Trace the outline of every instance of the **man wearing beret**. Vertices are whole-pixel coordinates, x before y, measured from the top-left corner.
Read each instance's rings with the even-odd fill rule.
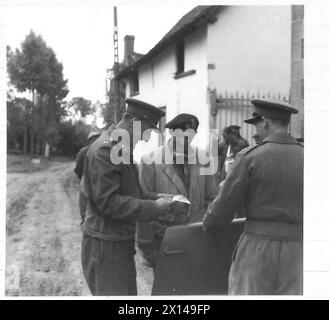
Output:
[[[161,198],[151,200],[143,198],[138,179],[138,169],[132,161],[132,150],[145,131],[149,129],[157,129],[158,120],[165,114],[159,109],[139,100],[128,98],[126,111],[121,120],[116,126],[112,126],[99,137],[90,147],[86,156],[84,172],[84,188],[88,199],[88,203],[85,221],[83,225],[82,255],[81,256],[84,275],[92,295],[137,295],[136,270],[134,258],[135,252],[135,234],[137,221],[148,221],[171,213],[171,201]],[[127,163],[117,161],[116,154],[124,154],[128,151],[130,156]],[[137,137],[134,129],[137,122],[141,125],[141,131]],[[128,142],[120,134],[128,134]]]
[[[143,157],[139,169],[140,184],[144,193],[156,197],[158,193],[166,194],[170,198],[175,195],[182,195],[191,202],[190,206],[181,202],[174,202],[173,209],[174,216],[171,221],[165,220],[160,217],[156,220],[146,224],[142,223],[138,223],[137,241],[139,247],[145,259],[150,266],[155,267],[157,258],[164,235],[167,227],[192,222],[201,221],[207,205],[213,200],[217,193],[217,187],[214,175],[200,175],[200,170],[201,166],[197,157],[197,150],[190,145],[196,133],[199,123],[199,119],[195,116],[190,114],[182,113],[167,123],[165,127],[169,129],[172,136],[165,144],[155,151]]]
[[[225,164],[230,159],[233,161],[235,158],[237,153],[244,148],[248,147],[249,145],[248,141],[242,137],[241,138],[240,131],[241,127],[236,125],[230,125],[232,126],[225,127],[222,134],[224,141],[218,145],[218,157],[219,163],[218,170],[219,168],[218,184],[225,180],[228,168]]]
[[[237,156],[237,160],[220,193],[209,206],[203,221],[204,230],[216,232],[230,223],[234,214],[239,208],[244,207],[246,214],[245,228],[234,251],[229,277],[229,294],[238,295],[250,294],[263,295],[292,295],[302,294],[302,259],[303,211],[303,146],[287,132],[291,115],[298,111],[287,103],[269,100],[258,99],[251,101],[255,108],[252,118],[244,121],[254,125],[261,141],[258,145],[243,149]]]
[[[87,206],[87,200],[84,194],[83,190],[82,179],[84,166],[84,162],[87,151],[91,144],[100,136],[100,132],[90,132],[87,138],[88,143],[85,147],[81,148],[76,157],[76,165],[74,171],[80,180],[79,204],[80,215],[82,220],[82,224],[84,221],[86,208]]]

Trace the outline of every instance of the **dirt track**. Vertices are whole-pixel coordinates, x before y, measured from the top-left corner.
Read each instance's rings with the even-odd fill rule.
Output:
[[[10,167],[12,161],[8,161],[7,188],[7,240],[6,247],[7,295],[34,296],[57,295],[90,295],[83,276],[80,261],[80,247],[81,241],[80,218],[78,208],[78,181],[73,172],[74,162],[66,162],[52,161],[39,165],[40,169],[30,170],[15,170],[21,166]],[[150,295],[152,279],[152,271],[142,264],[140,254],[135,256],[138,275],[138,295]],[[13,270],[19,271],[19,287],[8,286],[8,280]]]

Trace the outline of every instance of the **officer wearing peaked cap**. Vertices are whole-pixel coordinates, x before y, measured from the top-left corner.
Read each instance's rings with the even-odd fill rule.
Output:
[[[131,98],[127,98],[126,101],[127,105],[126,112],[127,113],[132,116],[136,117],[142,121],[146,122],[150,127],[151,128],[155,129],[159,129],[157,125],[159,121],[165,114],[162,110],[152,105],[137,99]]]
[[[284,102],[270,100],[258,99],[251,101],[255,108],[252,118],[244,122],[255,125],[257,133],[261,141],[257,146],[245,148],[238,154],[236,163],[226,181],[220,193],[209,206],[203,222],[205,231],[215,231],[229,223],[237,209],[244,207],[246,214],[245,229],[234,252],[229,277],[229,294],[252,294],[263,295],[268,294],[275,295],[302,294],[302,241],[303,219],[303,146],[287,132],[291,115],[298,112],[294,107]]]
[[[134,260],[135,248],[135,225],[137,221],[149,221],[163,215],[170,214],[172,202],[167,199],[161,198],[149,200],[143,197],[138,180],[138,172],[134,163],[118,163],[114,161],[113,154],[114,146],[118,147],[119,143],[127,150],[133,150],[134,146],[143,136],[143,132],[149,129],[156,129],[159,121],[164,113],[154,106],[139,100],[128,98],[127,103],[127,108],[121,120],[116,126],[112,126],[106,131],[92,144],[87,153],[84,172],[84,188],[88,201],[85,221],[83,225],[82,255],[81,256],[84,275],[92,295],[137,295],[136,276],[136,269]],[[137,132],[138,137],[134,137],[133,123],[140,120],[142,132]],[[130,140],[120,139],[120,134],[128,134]]]
[[[290,121],[291,114],[295,114],[299,111],[288,103],[280,101],[264,99],[255,99],[250,102],[254,105],[253,117],[244,121],[245,123],[252,124],[256,124],[261,117],[266,117],[271,119],[285,121]]]

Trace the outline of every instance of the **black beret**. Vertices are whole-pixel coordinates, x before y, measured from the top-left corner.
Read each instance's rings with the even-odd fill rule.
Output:
[[[188,125],[193,129],[196,131],[199,125],[199,121],[197,117],[191,114],[183,113],[180,114],[175,117],[175,118],[168,122],[165,126],[165,128],[173,129],[173,130],[177,129],[181,129],[183,130],[187,129],[186,126]]]
[[[231,125],[227,127],[225,127],[223,131],[227,134],[236,134],[240,133],[240,131],[241,127],[237,125]]]
[[[136,99],[130,98],[128,98],[125,100],[127,104],[126,110],[125,112],[144,121],[146,121],[151,127],[155,129],[159,129],[157,126],[159,121],[165,114],[162,110],[152,105],[142,101]]]
[[[264,99],[255,99],[250,101],[254,106],[255,109],[253,113],[253,118],[248,119],[243,121],[246,123],[254,124],[262,117],[279,120],[289,121],[291,114],[295,114],[298,113],[298,110],[288,103],[283,101]]]

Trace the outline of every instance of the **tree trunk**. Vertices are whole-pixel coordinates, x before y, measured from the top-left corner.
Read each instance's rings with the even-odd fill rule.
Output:
[[[34,138],[33,140],[34,136],[34,131],[32,125],[31,127],[30,142],[30,154],[33,155],[34,151]]]
[[[41,128],[44,128],[44,124],[47,123],[47,119],[45,118],[45,114],[43,108],[43,102],[44,96],[40,95],[36,105],[37,114],[36,115],[36,120],[35,120],[38,125],[38,127],[36,127],[37,135],[37,154],[38,156],[43,154],[45,137],[44,136],[44,130]]]
[[[34,91],[32,88],[32,101],[31,118],[31,135],[30,140],[31,138],[30,149],[30,154],[33,155],[34,151]]]
[[[37,134],[37,138],[36,149],[36,155],[39,156],[40,154],[40,138],[39,134]]]
[[[46,142],[45,149],[44,157],[45,156],[47,158],[49,158],[50,152],[50,146],[48,142]]]
[[[27,122],[25,122],[24,133],[24,139],[23,152],[25,156],[27,153],[27,141],[28,137],[27,132],[28,134],[27,130],[28,132],[27,127]]]

